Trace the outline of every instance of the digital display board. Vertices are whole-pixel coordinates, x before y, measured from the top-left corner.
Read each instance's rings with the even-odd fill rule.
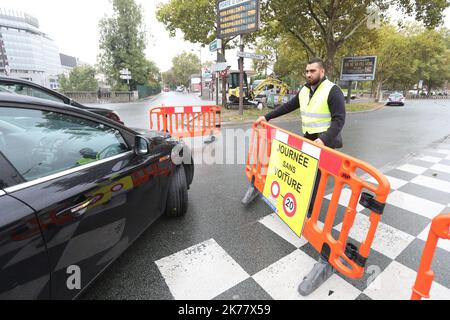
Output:
[[[231,38],[243,34],[255,32],[255,31],[259,30],[260,18],[260,0],[225,0],[221,1],[218,1],[217,6],[218,18],[217,16],[218,34],[218,39]]]

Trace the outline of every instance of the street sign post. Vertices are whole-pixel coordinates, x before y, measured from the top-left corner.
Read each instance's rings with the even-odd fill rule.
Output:
[[[242,52],[238,51],[237,54],[238,57],[246,59],[260,60],[264,60],[266,56],[253,53]]]
[[[244,53],[244,35],[258,31],[260,26],[260,0],[217,0],[217,39],[229,39],[240,35],[240,52]],[[243,103],[244,99],[243,94],[244,68],[244,58],[240,56],[239,61],[240,78],[239,109],[239,114],[243,115]]]
[[[127,83],[129,91],[131,92],[130,81],[131,79],[132,81],[132,75],[130,71],[126,68],[121,70],[120,71],[120,79],[127,80]],[[129,99],[131,102],[131,97],[129,94]]]
[[[218,39],[214,40],[214,41],[210,43],[209,48],[210,52],[215,52],[221,49],[222,47],[222,41],[221,39]]]

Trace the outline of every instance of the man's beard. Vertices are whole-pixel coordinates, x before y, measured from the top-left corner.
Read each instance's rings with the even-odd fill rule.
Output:
[[[319,77],[318,79],[312,80],[308,80],[308,84],[311,86],[315,86],[319,84],[321,80]]]

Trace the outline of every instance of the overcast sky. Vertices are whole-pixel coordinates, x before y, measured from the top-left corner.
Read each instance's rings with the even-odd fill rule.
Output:
[[[111,13],[111,5],[108,0],[1,0],[0,7],[23,11],[39,19],[40,29],[56,41],[61,53],[75,56],[84,62],[95,64],[98,51],[99,36],[98,31],[98,23],[101,18]],[[170,69],[172,58],[183,51],[193,51],[197,53],[200,46],[183,41],[181,34],[174,38],[170,38],[163,25],[156,20],[155,14],[157,3],[166,2],[170,0],[135,0],[143,6],[146,27],[149,35],[147,51],[147,57],[155,61],[162,71]],[[202,61],[210,61],[215,60],[215,55],[209,53],[208,48],[203,48],[202,53]],[[233,68],[237,67],[235,53],[229,52],[226,59],[233,64]],[[450,8],[446,12],[445,25],[450,29]]]

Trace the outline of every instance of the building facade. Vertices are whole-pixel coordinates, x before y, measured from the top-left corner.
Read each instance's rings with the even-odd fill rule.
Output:
[[[59,51],[55,42],[45,34],[39,30],[39,23],[37,19],[31,16],[21,12],[0,8],[0,74],[5,74],[13,77],[22,78],[39,84],[52,89],[58,89],[58,75],[63,73]]]

